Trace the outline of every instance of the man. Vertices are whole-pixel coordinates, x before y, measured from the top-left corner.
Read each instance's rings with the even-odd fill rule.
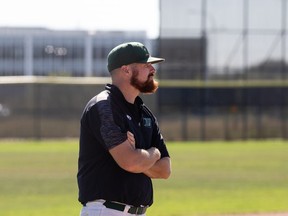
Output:
[[[81,120],[80,146],[77,177],[79,190],[79,200],[83,205],[81,216],[101,215],[106,216],[118,216],[145,215],[146,209],[153,204],[153,191],[151,178],[160,178],[167,179],[171,172],[170,157],[154,116],[150,110],[145,106],[138,94],[143,93],[153,93],[158,89],[158,84],[153,78],[156,72],[152,64],[165,61],[161,58],[151,57],[147,49],[143,44],[135,42],[121,44],[110,51],[108,55],[108,67],[112,80],[112,84],[108,84],[104,90],[89,101],[84,110]]]

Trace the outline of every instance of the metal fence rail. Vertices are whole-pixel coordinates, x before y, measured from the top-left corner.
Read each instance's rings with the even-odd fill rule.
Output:
[[[183,85],[179,81],[174,84],[168,81],[165,87],[165,81],[159,90],[158,95],[159,112],[161,119],[159,124],[164,125],[170,139],[193,140],[209,140],[220,139],[230,140],[240,139],[244,140],[249,139],[281,138],[286,139],[287,135],[287,98],[288,88],[287,83],[277,81],[268,83],[264,81],[242,83],[234,82],[197,82],[193,85],[193,82],[182,81]]]
[[[288,83],[274,82],[267,83],[263,82],[242,84],[235,82],[212,82],[208,83],[180,81],[172,82],[163,80],[158,91],[155,95],[143,96],[145,102],[157,116],[162,132],[166,140],[213,140],[218,139],[235,140],[275,138],[286,139],[287,135],[287,107]],[[79,137],[79,121],[84,106],[89,99],[104,89],[104,84],[110,82],[110,79],[85,78],[29,77],[13,77],[6,80],[2,79],[0,83],[0,138],[33,138],[37,139],[48,138]]]

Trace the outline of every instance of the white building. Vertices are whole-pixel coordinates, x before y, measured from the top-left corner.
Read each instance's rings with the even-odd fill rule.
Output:
[[[113,32],[98,32],[90,33],[86,31],[59,31],[40,28],[0,28],[0,76],[29,75],[44,76],[51,75],[78,76],[108,76],[107,66],[107,54],[113,47],[121,43],[131,41],[138,41],[143,43],[151,50],[151,42],[147,37],[145,31]]]
[[[201,6],[200,1],[182,0],[178,0],[176,4],[174,0],[160,0],[160,37],[159,52],[166,60],[165,64],[161,65],[161,70],[166,72],[161,74],[161,79],[182,79],[201,80],[206,79],[207,73],[206,67],[207,63],[207,56],[206,58],[208,44],[206,36],[202,30],[201,22]],[[191,15],[197,13],[197,20],[191,17]]]

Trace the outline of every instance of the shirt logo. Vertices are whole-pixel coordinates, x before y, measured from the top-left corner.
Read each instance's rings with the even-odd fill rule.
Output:
[[[128,120],[132,120],[131,116],[127,115],[126,116]]]
[[[145,127],[149,127],[150,129],[151,125],[151,118],[143,118],[143,126]]]

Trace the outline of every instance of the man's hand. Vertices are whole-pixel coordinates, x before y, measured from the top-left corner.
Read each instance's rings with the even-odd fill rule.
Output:
[[[133,145],[134,149],[136,149],[135,144],[136,146],[134,135],[132,132],[128,131],[127,132],[127,138],[129,142],[131,145],[132,147]],[[150,152],[151,154],[155,154],[158,159],[162,158],[161,157],[161,154],[159,150],[157,148],[153,147],[152,147],[146,151]]]
[[[128,131],[127,132],[127,138],[130,144],[135,148],[135,143],[136,145],[134,135],[132,132]]]
[[[161,158],[161,154],[159,150],[157,148],[153,147],[147,150],[147,151],[152,154],[156,155],[156,156],[158,159],[150,169],[144,170],[143,171],[144,174],[151,178],[161,178],[165,179],[169,178],[169,177],[171,173],[171,164],[170,159],[171,158],[167,157],[160,159]],[[136,149],[135,144],[136,146],[136,144],[133,132],[127,131],[127,140],[133,149]]]
[[[144,149],[138,149],[135,147],[136,143],[134,136],[131,132],[127,131],[127,140],[120,144],[110,149],[109,151],[112,156],[118,165],[123,169],[129,172],[136,173],[142,173],[147,170],[151,168],[161,157],[161,153],[160,152],[157,148],[153,147],[150,148],[146,150]]]

